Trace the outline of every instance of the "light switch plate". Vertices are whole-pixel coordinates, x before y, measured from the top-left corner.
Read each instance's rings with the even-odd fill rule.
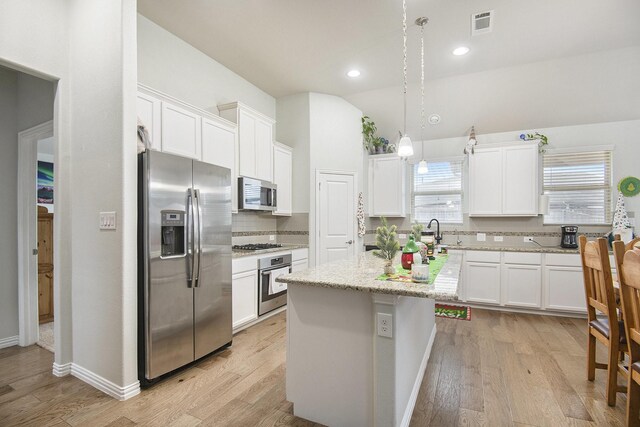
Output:
[[[99,229],[104,230],[116,230],[116,212],[100,212]]]
[[[269,235],[269,239],[270,241],[274,241],[275,239],[275,235]]]
[[[476,237],[477,241],[486,241],[486,233],[477,233]]]
[[[503,242],[503,236],[494,236],[494,242]]]
[[[407,238],[407,234],[401,233],[402,234],[398,234],[398,238],[401,239],[405,239]]]

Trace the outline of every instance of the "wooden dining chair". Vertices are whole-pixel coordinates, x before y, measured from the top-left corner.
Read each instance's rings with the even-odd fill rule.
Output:
[[[607,369],[606,399],[609,406],[616,406],[616,392],[626,392],[626,387],[617,385],[617,376],[619,371],[626,377],[628,372],[621,362],[623,358],[619,353],[627,351],[623,322],[618,319],[616,302],[608,253],[608,241],[604,238],[599,238],[595,241],[587,241],[586,236],[582,235],[579,239],[588,317],[588,342],[587,377],[589,381],[595,380],[595,369]],[[608,364],[596,363],[596,339],[605,345],[608,350]],[[602,313],[599,318],[596,313]]]
[[[624,326],[628,344],[629,354],[629,376],[627,390],[627,426],[640,426],[640,306],[640,249],[626,250],[625,244],[620,241],[614,241],[613,246],[620,287],[621,303],[625,321]]]
[[[640,247],[640,236],[634,238],[630,241],[624,245],[626,251],[639,247]],[[621,237],[620,234],[615,234],[614,237],[614,241],[621,241]]]

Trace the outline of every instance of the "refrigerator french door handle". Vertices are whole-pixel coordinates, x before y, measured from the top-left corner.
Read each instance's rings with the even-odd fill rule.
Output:
[[[197,255],[197,265],[194,269],[195,279],[195,287],[199,287],[199,284],[201,272],[202,246],[203,223],[202,220],[202,209],[200,201],[200,192],[199,188],[194,190],[195,195],[196,207],[195,211],[197,215],[197,226],[194,227],[195,230],[194,233],[197,232],[197,242],[195,246],[195,250]]]
[[[187,191],[187,262],[187,283],[189,288],[193,287],[194,281],[195,254],[194,253],[195,248],[194,243],[195,236],[194,229],[194,211],[193,200],[194,196],[191,187]]]

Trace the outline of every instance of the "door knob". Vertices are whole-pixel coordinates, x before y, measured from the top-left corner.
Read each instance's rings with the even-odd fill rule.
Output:
[[[353,240],[350,240],[345,243],[349,244],[353,244]]]

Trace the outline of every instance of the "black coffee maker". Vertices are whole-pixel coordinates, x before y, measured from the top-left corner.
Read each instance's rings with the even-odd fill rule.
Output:
[[[569,248],[573,249],[578,248],[577,234],[578,230],[578,226],[572,225],[561,226],[562,232],[561,243],[561,247],[565,248]]]

